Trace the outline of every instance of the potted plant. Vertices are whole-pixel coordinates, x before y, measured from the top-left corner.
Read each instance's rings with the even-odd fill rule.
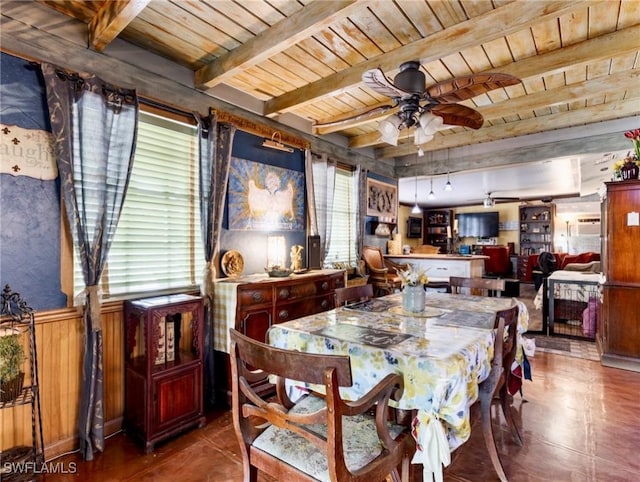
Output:
[[[22,390],[24,379],[24,373],[21,369],[25,358],[25,353],[20,338],[20,332],[16,330],[10,329],[0,333],[0,402],[9,402],[14,400],[18,397]]]

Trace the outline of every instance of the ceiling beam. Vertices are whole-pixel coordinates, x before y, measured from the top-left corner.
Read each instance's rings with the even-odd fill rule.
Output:
[[[337,20],[346,16],[355,9],[366,8],[366,2],[353,0],[335,0],[330,2],[313,2],[299,10],[292,15],[280,21],[233,50],[199,69],[195,73],[195,86],[199,89],[206,90],[224,82],[247,69],[261,62],[311,36],[317,32],[326,28]]]
[[[477,131],[467,131],[450,135],[439,135],[422,147],[425,152],[487,142],[557,129],[583,125],[632,116],[640,114],[640,97],[635,97],[612,103],[595,105],[582,109],[564,112],[486,127]],[[376,158],[400,157],[413,154],[417,151],[411,142],[397,147],[384,148],[376,149]]]
[[[576,44],[501,66],[495,70],[512,75],[523,80],[530,77],[549,75],[566,69],[637,51],[639,47],[640,31],[640,24],[631,27],[581,42]],[[347,121],[335,126],[321,127],[313,127],[313,134],[322,135],[369,123],[374,122],[397,111],[397,108],[385,112],[351,121]],[[352,116],[360,116],[369,111],[390,104],[388,101],[354,111]],[[364,141],[364,145],[374,145],[380,142],[367,143],[366,137],[360,140],[356,137],[353,142],[352,148]],[[486,119],[501,117],[492,114],[485,110],[478,108]],[[330,123],[338,121],[346,116],[323,119],[320,123]],[[515,107],[510,114],[516,111]],[[530,93],[527,97],[532,97]]]
[[[593,1],[577,2],[556,1],[542,2],[528,2],[516,1],[495,9],[485,14],[447,28],[410,44],[375,57],[329,76],[269,100],[265,104],[264,115],[271,116],[291,110],[300,105],[310,103],[318,98],[345,90],[361,84],[361,75],[367,70],[378,67],[385,71],[395,70],[403,61],[418,60],[424,64],[459,52],[467,48],[476,47],[480,41],[485,42],[500,38],[531,26],[547,19],[555,19],[560,15],[579,9],[586,9]]]
[[[134,20],[145,7],[149,4],[151,0],[116,0],[105,2],[91,21],[89,25],[89,43],[96,51],[103,52],[107,45],[112,42],[129,23]]]

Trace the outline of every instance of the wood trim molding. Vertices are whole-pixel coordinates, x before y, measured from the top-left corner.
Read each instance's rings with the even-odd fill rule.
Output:
[[[287,145],[304,150],[310,149],[310,143],[300,138],[294,136],[286,132],[281,132],[263,124],[217,109],[212,109],[215,113],[219,122],[223,122],[231,124],[244,131],[267,139],[271,139],[273,135],[277,132],[281,138],[281,142]]]

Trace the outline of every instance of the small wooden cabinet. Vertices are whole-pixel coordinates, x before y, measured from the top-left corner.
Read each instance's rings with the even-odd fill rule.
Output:
[[[602,355],[601,360],[603,365],[640,371],[640,317],[638,310],[638,299],[640,299],[640,272],[638,260],[638,242],[640,238],[640,227],[634,220],[640,210],[640,180],[606,183],[606,195],[602,205],[602,246],[601,262],[605,281],[603,285],[603,301],[597,334],[597,338]]]
[[[448,233],[453,229],[452,224],[452,210],[430,210],[424,212],[424,231],[423,240],[424,244],[436,246],[440,248],[440,253],[446,253],[448,244]]]
[[[146,453],[151,452],[157,442],[193,426],[203,426],[205,422],[203,408],[203,303],[200,297],[181,294],[126,301],[124,306],[125,340],[125,401],[124,424],[125,430],[143,441]]]

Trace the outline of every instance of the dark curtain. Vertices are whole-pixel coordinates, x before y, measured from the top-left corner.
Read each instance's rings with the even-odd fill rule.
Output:
[[[356,222],[357,236],[356,240],[357,244],[357,260],[361,260],[362,256],[365,236],[367,199],[367,186],[368,170],[362,168],[359,164],[356,171],[356,198],[358,202],[356,217]],[[357,262],[358,271],[360,271],[360,266]],[[358,274],[364,275],[365,273],[362,272]]]
[[[219,261],[220,239],[232,148],[236,127],[225,123],[217,123],[215,112],[211,111],[207,117],[198,116],[199,142],[200,192],[201,229],[205,250],[206,266],[201,289],[202,293],[205,298],[205,323],[204,348],[205,352],[204,365],[205,378],[204,387],[206,404],[215,405],[213,322],[213,280],[217,278],[217,272],[216,267]]]
[[[92,460],[95,450],[104,451],[103,352],[102,323],[100,309],[99,282],[120,215],[129,181],[137,137],[138,99],[135,91],[110,85],[93,75],[85,73],[70,73],[44,62],[41,67],[45,80],[48,106],[65,209],[82,266],[85,287],[83,300],[84,342],[83,367],[79,421],[80,450],[85,460]]]

